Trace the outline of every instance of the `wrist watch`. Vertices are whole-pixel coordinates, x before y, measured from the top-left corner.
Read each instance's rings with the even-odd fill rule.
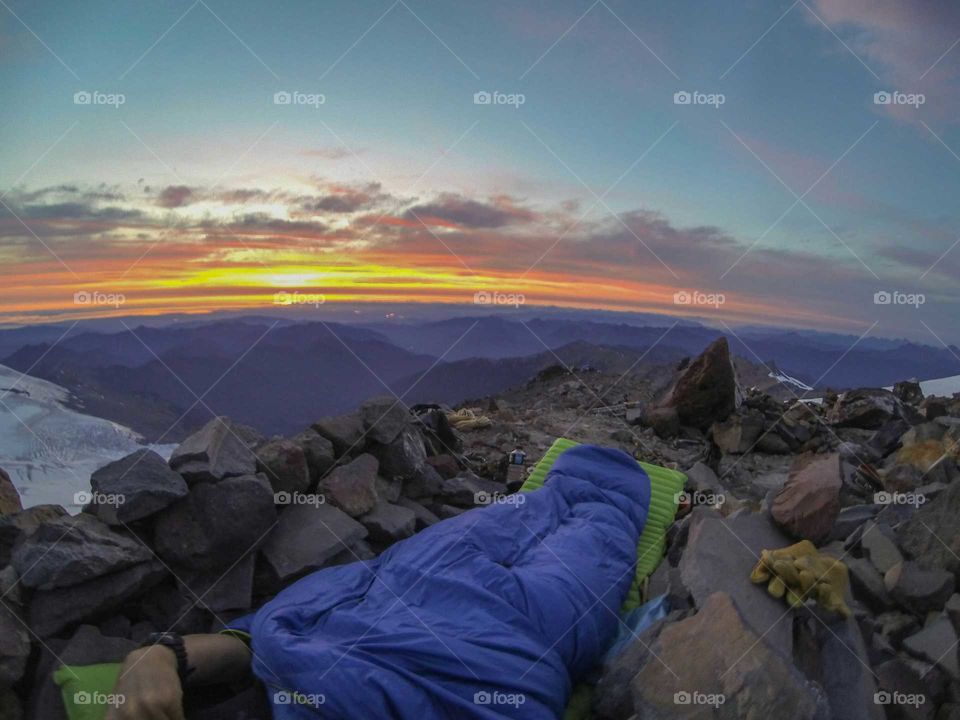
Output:
[[[187,680],[194,671],[194,668],[189,667],[186,649],[183,637],[180,634],[172,632],[157,632],[149,634],[140,647],[143,648],[161,645],[170,648],[174,653],[176,657],[177,667],[177,672],[182,685],[186,685]]]

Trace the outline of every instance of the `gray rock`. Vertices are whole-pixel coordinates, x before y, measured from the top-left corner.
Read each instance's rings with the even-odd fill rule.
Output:
[[[403,487],[403,494],[409,497],[417,499],[432,497],[441,491],[445,475],[441,474],[433,465],[429,464],[429,460],[433,458],[428,458],[428,464],[414,477],[404,482]],[[448,477],[454,477],[459,470]]]
[[[195,601],[198,607],[207,609],[214,613],[251,609],[256,552],[251,551],[225,571],[204,571],[196,572],[190,571],[181,573],[177,579],[182,593],[191,603]]]
[[[321,482],[319,489],[331,505],[341,509],[352,517],[358,517],[372,510],[378,499],[376,487],[379,462],[373,455],[363,454],[346,464],[335,468]]]
[[[92,511],[97,517],[111,525],[125,524],[153,515],[187,494],[188,487],[181,475],[173,471],[161,456],[149,449],[142,449],[104,466],[93,473],[90,480],[93,497]],[[101,498],[107,502],[98,502]]]
[[[884,576],[885,586],[892,599],[906,609],[919,615],[932,611],[942,609],[953,592],[955,583],[953,575],[945,570],[935,569],[930,570],[924,569],[917,563],[912,561],[904,561],[890,568]]]
[[[851,583],[855,596],[872,608],[876,610],[888,608],[893,604],[884,583],[884,577],[869,560],[863,558],[845,557],[844,562],[848,569]]]
[[[742,454],[752,450],[764,431],[763,415],[754,411],[742,411],[732,415],[724,421],[714,424],[712,430],[714,442],[724,454]]]
[[[397,502],[398,505],[412,511],[416,519],[416,530],[418,531],[427,528],[441,520],[432,512],[422,505],[407,497],[401,497]]]
[[[368,443],[369,451],[375,455],[380,462],[380,471],[383,476],[389,479],[407,480],[418,476],[426,465],[426,452],[422,437],[416,429],[411,426],[403,429],[394,440],[387,444],[372,442]]]
[[[948,600],[944,608],[955,628],[960,634],[960,594],[953,594]]]
[[[361,539],[336,555],[327,562],[323,567],[331,567],[358,562],[364,562],[374,559],[377,555],[372,549],[367,541]]]
[[[925,683],[914,667],[909,663],[898,657],[875,666],[878,688],[878,700],[890,710],[895,717],[901,717],[905,720],[929,720],[933,718],[936,706]],[[893,704],[894,694],[900,697],[912,696],[918,700],[916,705],[901,703]]]
[[[431,503],[429,506],[430,511],[442,520],[448,519],[461,515],[466,511],[462,508],[458,508],[444,503]]]
[[[687,485],[691,490],[707,493],[718,493],[723,492],[723,488],[716,474],[709,466],[702,462],[697,462],[692,467],[685,471],[687,478]]]
[[[148,547],[137,540],[113,531],[105,524],[91,515],[83,514],[77,516],[57,518],[38,527],[34,533],[14,550],[11,561],[25,587],[45,590],[72,585],[114,572],[151,559],[153,555]]]
[[[935,498],[921,507],[913,516],[898,528],[897,537],[903,550],[925,567],[929,569],[939,568],[948,570],[956,576],[960,569],[960,514],[957,510],[960,506],[960,483],[952,482],[947,489]]]
[[[958,636],[946,614],[942,614],[918,632],[906,638],[903,642],[903,647],[914,656],[921,658],[940,667],[955,681],[960,680],[960,664],[958,664]]]
[[[923,472],[913,464],[896,464],[886,472],[883,478],[883,485],[885,490],[889,492],[904,493],[914,491],[925,483],[925,476]]]
[[[378,476],[375,482],[377,498],[389,502],[396,503],[401,496],[403,485],[402,481],[396,480],[389,480]]]
[[[929,421],[914,426],[905,431],[902,437],[901,443],[905,447],[932,440],[938,441],[942,439],[947,429],[937,421]]]
[[[324,418],[314,423],[312,429],[331,442],[338,458],[345,454],[360,450],[365,439],[365,429],[359,412],[340,416]]]
[[[262,555],[279,579],[284,582],[322,567],[332,558],[367,537],[366,529],[339,509],[325,504],[313,505],[297,505],[287,508],[280,516],[279,522],[267,539],[262,549]]]
[[[8,474],[0,467],[0,515],[6,515],[16,513],[23,509],[21,500],[18,492]]]
[[[380,444],[389,444],[413,421],[401,400],[391,396],[382,396],[366,401],[360,408],[359,413],[368,438]]]
[[[359,519],[369,532],[372,541],[384,543],[391,543],[411,536],[415,533],[417,517],[415,513],[407,508],[381,501],[370,512]]]
[[[265,474],[275,493],[281,492],[294,493],[306,491],[310,485],[310,474],[304,449],[293,440],[279,439],[270,442],[259,448],[257,452],[257,459],[258,469]]]
[[[895,451],[902,445],[904,434],[911,430],[911,426],[904,420],[900,418],[896,418],[886,423],[871,436],[867,444],[870,449],[880,457],[884,457]]]
[[[914,616],[908,614],[898,610],[877,614],[876,621],[878,631],[893,644],[899,646],[904,638],[912,633],[918,628],[918,624]]]
[[[882,508],[882,505],[871,504],[869,505],[857,505],[841,509],[827,540],[844,540],[868,521],[873,519]]]
[[[154,560],[135,565],[113,573],[67,587],[35,591],[31,599],[28,615],[31,629],[42,638],[53,635],[71,625],[84,620],[92,620],[108,614],[134,597],[148,591],[167,576],[167,571],[159,561]]]
[[[214,482],[227,478],[254,474],[256,470],[255,455],[235,430],[233,422],[228,417],[215,417],[197,432],[190,436],[173,452],[170,461],[171,468],[179,473],[190,483],[205,481]]]
[[[463,507],[473,507],[479,504],[486,504],[485,499],[493,496],[506,495],[506,485],[482,478],[468,471],[464,471],[456,477],[443,482],[441,489],[437,496],[437,502]]]
[[[840,394],[835,403],[828,413],[828,421],[835,426],[869,429],[878,429],[893,419],[905,416],[903,404],[892,392],[881,389],[862,388]]]
[[[16,574],[12,567],[6,567],[0,574],[0,629],[0,687],[13,685],[23,677],[31,651],[31,640],[20,605]]]
[[[154,548],[161,558],[175,567],[198,571],[226,569],[264,538],[275,521],[276,515],[273,491],[264,476],[250,476],[224,479],[215,483],[199,483],[192,487],[188,496],[163,511],[156,520]]]
[[[67,512],[63,507],[56,505],[41,505],[28,508],[17,513],[6,515],[0,515],[0,567],[8,564],[14,547],[32,534],[43,524],[57,518],[66,516]]]
[[[863,526],[863,533],[860,539],[860,543],[864,556],[868,558],[880,573],[884,574],[893,567],[903,561],[903,557],[896,544],[893,532],[888,525],[870,522]]]
[[[310,427],[293,438],[293,442],[297,443],[303,450],[311,476],[311,480],[314,484],[327,474],[334,466],[336,460],[333,443]]]
[[[707,510],[696,509],[691,515],[688,540],[679,564],[683,583],[689,589],[697,607],[702,609],[710,595],[719,591],[727,594],[733,601],[748,626],[777,652],[789,657],[792,651],[792,628],[791,613],[787,612],[783,602],[772,597],[762,588],[749,583],[749,577],[763,549],[774,549],[793,544],[766,516],[759,514],[747,514],[725,519]]]

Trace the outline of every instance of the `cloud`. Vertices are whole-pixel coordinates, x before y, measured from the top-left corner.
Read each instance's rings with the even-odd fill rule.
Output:
[[[404,217],[422,221],[426,224],[449,224],[457,227],[477,229],[500,228],[513,224],[530,222],[537,216],[531,211],[515,205],[511,199],[502,196],[497,198],[492,202],[482,202],[466,198],[460,195],[444,193],[432,202],[415,205],[407,210]]]
[[[383,192],[380,183],[375,182],[356,186],[343,185],[327,183],[321,183],[322,194],[314,196],[305,196],[298,199],[296,214],[317,215],[326,213],[341,214],[354,213],[371,209],[389,200],[390,196]]]
[[[191,204],[194,200],[194,189],[183,185],[176,186],[169,186],[160,191],[157,197],[157,204],[161,207],[170,209],[181,207]]]

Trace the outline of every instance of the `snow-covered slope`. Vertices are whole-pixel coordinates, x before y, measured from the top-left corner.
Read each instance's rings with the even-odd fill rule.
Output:
[[[19,493],[25,507],[49,503],[62,505],[72,512],[80,510],[74,502],[75,493],[89,489],[89,477],[94,470],[141,447],[140,436],[128,428],[106,420],[80,413],[65,406],[69,396],[68,391],[58,385],[23,374],[0,364],[0,465],[10,476]],[[174,446],[152,446],[161,455],[168,458]]]
[[[950,398],[955,393],[960,392],[960,375],[955,376],[924,381],[921,381],[920,384],[925,396],[934,395]]]

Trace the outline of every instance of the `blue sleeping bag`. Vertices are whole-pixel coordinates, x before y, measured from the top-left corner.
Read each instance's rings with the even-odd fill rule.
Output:
[[[251,635],[254,673],[266,684],[277,720],[316,718],[430,720],[434,719],[561,718],[575,683],[599,661],[617,634],[619,610],[633,578],[637,543],[645,522],[650,498],[650,480],[635,460],[622,451],[584,445],[567,450],[557,460],[542,490],[516,495],[440,523],[394,545],[374,560],[317,571],[290,586],[256,612],[232,623],[231,628]]]

